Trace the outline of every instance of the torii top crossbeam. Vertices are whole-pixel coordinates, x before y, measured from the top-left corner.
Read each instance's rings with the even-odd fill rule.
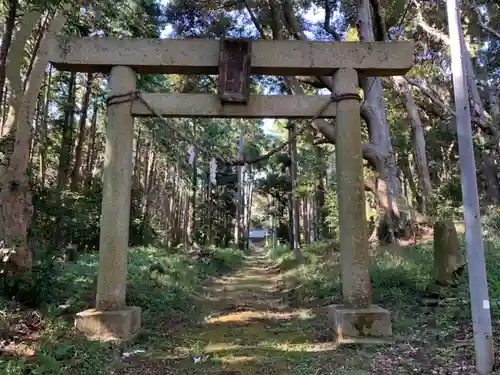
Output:
[[[52,35],[49,39],[49,60],[57,69],[69,71],[88,72],[109,72],[112,66],[127,66],[133,68],[138,74],[218,74],[220,41],[201,39],[157,39],[117,38],[58,36]],[[375,42],[339,42],[317,41],[275,40],[252,40],[251,63],[250,75],[277,75],[281,76],[304,75],[331,75],[335,70],[343,68],[353,68],[369,76],[384,76],[401,75],[407,72],[413,65],[413,41]]]

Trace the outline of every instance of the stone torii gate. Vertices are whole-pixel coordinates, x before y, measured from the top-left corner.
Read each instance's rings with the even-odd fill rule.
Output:
[[[302,118],[336,118],[336,154],[340,223],[340,238],[343,304],[330,307],[331,323],[340,342],[392,335],[390,313],[386,310],[373,305],[370,279],[363,176],[360,101],[358,94],[358,74],[373,76],[403,75],[413,66],[413,43],[409,41],[387,42],[332,42],[276,40],[230,41],[204,40],[85,38],[51,35],[49,46],[49,60],[56,69],[69,71],[110,73],[107,118],[99,260],[99,266],[96,308],[78,313],[75,320],[75,327],[86,335],[99,339],[129,340],[140,328],[140,308],[126,305],[126,280],[134,124],[133,118],[159,115],[167,117]],[[301,75],[332,76],[334,89],[332,96],[291,95],[279,96],[249,95],[249,78],[251,74],[289,76]],[[219,74],[219,94],[140,93],[141,100],[131,100],[130,94],[136,92],[136,74]]]

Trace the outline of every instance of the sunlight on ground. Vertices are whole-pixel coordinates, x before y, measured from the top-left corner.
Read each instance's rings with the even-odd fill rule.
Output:
[[[220,370],[232,370],[239,374],[256,374],[263,368],[268,375],[281,374],[290,370],[290,365],[302,374],[301,366],[326,360],[326,352],[334,353],[337,348],[334,342],[318,342],[314,334],[312,324],[317,316],[310,308],[291,308],[282,302],[278,287],[279,276],[271,269],[269,260],[258,256],[247,260],[246,265],[232,276],[216,280],[205,291],[206,310],[200,325],[186,333],[171,354],[158,353],[162,358],[178,361],[178,368],[193,369],[192,374],[211,374]]]
[[[207,323],[208,324],[229,323],[227,322],[238,323],[246,323],[257,320],[290,320],[294,318],[303,320],[310,319],[314,317],[310,310],[301,310],[292,312],[284,313],[279,313],[268,311],[249,311],[235,312],[230,314],[217,317],[209,317],[205,318]]]
[[[218,358],[218,362],[219,361],[225,364],[233,364],[244,363],[253,362],[260,359],[258,358],[260,357],[252,356],[234,356],[232,357],[228,357]]]
[[[204,348],[204,352],[212,354],[219,352],[233,351],[238,350],[244,350],[269,349],[280,350],[284,352],[320,352],[331,351],[337,349],[337,345],[333,342],[325,343],[296,343],[298,344],[283,342],[267,342],[265,341],[257,345],[246,346],[242,345],[231,345],[224,343],[209,344]]]

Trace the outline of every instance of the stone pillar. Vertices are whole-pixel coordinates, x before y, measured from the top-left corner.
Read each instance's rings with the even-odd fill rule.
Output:
[[[362,152],[360,102],[354,98],[344,98],[337,103],[336,132],[337,136],[336,147],[336,164],[339,218],[343,305],[337,305],[331,306],[329,311],[336,335],[339,342],[353,342],[373,341],[374,338],[392,335],[390,316],[388,311],[372,305],[372,294],[369,270],[370,258],[368,247]],[[334,95],[352,94],[358,94],[358,75],[356,69],[338,69],[333,77]]]
[[[370,306],[372,301],[372,295],[369,271],[369,255],[368,250],[363,168],[360,102],[355,99],[346,99],[337,103],[336,131],[337,137],[336,148],[336,165],[340,239],[343,297],[344,304],[349,307],[358,308],[365,308]],[[354,69],[340,69],[334,75],[333,80],[335,95],[350,94],[358,94],[357,85],[358,78],[357,73]]]
[[[107,111],[106,143],[105,148],[103,178],[103,189],[101,221],[98,284],[97,286],[96,307],[99,310],[113,310],[125,307],[127,255],[130,219],[131,185],[133,162],[133,149],[134,121],[131,115],[131,101],[109,106]],[[134,71],[127,67],[120,66],[112,68],[109,84],[109,96],[124,94],[136,90],[136,76]]]
[[[131,101],[126,101],[116,104],[112,104],[107,108],[106,144],[105,149],[103,179],[103,189],[100,236],[99,265],[96,301],[96,309],[88,310],[77,314],[75,325],[79,330],[91,336],[102,339],[127,339],[140,328],[140,309],[136,307],[126,307],[126,291],[127,257],[130,215],[133,142],[134,130],[133,118],[131,114]],[[130,68],[122,66],[112,67],[109,83],[109,97],[125,94],[136,90],[136,73]]]

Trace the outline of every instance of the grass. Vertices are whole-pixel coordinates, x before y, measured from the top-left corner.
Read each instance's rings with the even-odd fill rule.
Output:
[[[18,313],[9,306],[11,325],[21,323],[28,327],[28,335],[35,340],[17,340],[19,354],[1,358],[0,374],[109,374],[112,367],[115,375],[144,374],[238,375],[277,374],[300,375],[350,375],[464,374],[473,375],[473,347],[467,276],[463,276],[457,287],[448,289],[450,297],[434,305],[425,303],[431,278],[432,260],[432,243],[403,247],[384,247],[373,251],[371,266],[374,303],[390,310],[393,321],[394,344],[378,346],[336,346],[330,342],[323,306],[342,301],[338,245],[334,243],[319,243],[304,249],[305,263],[297,266],[290,251],[283,247],[258,251],[245,259],[243,252],[231,249],[214,249],[206,256],[195,261],[179,253],[169,253],[153,248],[137,248],[130,251],[128,303],[143,307],[143,334],[138,340],[123,347],[88,341],[77,335],[71,328],[73,314],[88,307],[94,296],[97,260],[96,256],[86,256],[74,264],[58,265],[51,290],[55,296],[41,311],[42,318],[33,322],[28,309]],[[495,337],[500,333],[498,324],[500,292],[500,239],[486,241],[487,264]],[[120,354],[137,352],[126,359]]]
[[[475,374],[473,369],[474,351],[472,336],[470,306],[467,275],[463,276],[456,287],[444,290],[447,296],[436,305],[428,305],[429,286],[433,284],[431,277],[433,257],[432,243],[423,243],[418,245],[405,247],[383,247],[374,251],[372,258],[371,271],[374,303],[390,310],[393,322],[394,344],[374,350],[367,348],[358,351],[359,360],[351,358],[350,363],[345,365],[347,371],[371,374],[388,374],[437,373]],[[305,264],[300,266],[296,265],[289,250],[281,247],[269,250],[269,255],[284,274],[285,284],[289,289],[297,290],[305,304],[309,306],[323,306],[341,302],[341,286],[339,262],[340,253],[335,243],[323,243],[304,249]],[[499,336],[500,298],[500,238],[493,238],[486,241],[485,246],[494,338]],[[340,353],[347,349],[339,348]],[[342,373],[337,370],[331,374]]]
[[[37,310],[26,308],[5,300],[0,300],[0,331],[6,340],[3,344],[5,348],[0,357],[0,373],[8,375],[35,374],[51,375],[62,374],[95,375],[108,374],[113,363],[119,356],[120,351],[126,349],[110,343],[106,344],[87,340],[76,333],[72,327],[74,313],[92,307],[95,296],[98,256],[93,254],[83,256],[75,263],[57,264],[50,271],[38,276],[40,281],[33,293],[37,294],[44,293],[45,303]],[[129,254],[127,297],[128,304],[142,307],[143,335],[154,341],[159,323],[163,324],[165,317],[192,313],[196,307],[195,297],[205,279],[225,273],[242,263],[244,254],[240,250],[211,248],[203,258],[196,260],[181,252],[168,253],[164,250],[151,247],[130,249]]]
[[[297,309],[289,307],[277,287],[280,276],[272,267],[272,263],[260,249],[247,257],[244,265],[227,277],[215,279],[204,288],[203,307],[199,312],[197,321],[190,324],[183,330],[170,337],[154,342],[148,341],[147,355],[138,356],[127,361],[119,374],[124,375],[139,373],[144,374],[159,374],[168,373],[172,375],[190,374],[195,375],[246,375],[263,374],[276,375],[285,373],[293,375],[308,374],[311,369],[320,367],[333,358],[327,354],[332,350],[332,343],[317,342],[311,326],[314,315],[305,309]]]

